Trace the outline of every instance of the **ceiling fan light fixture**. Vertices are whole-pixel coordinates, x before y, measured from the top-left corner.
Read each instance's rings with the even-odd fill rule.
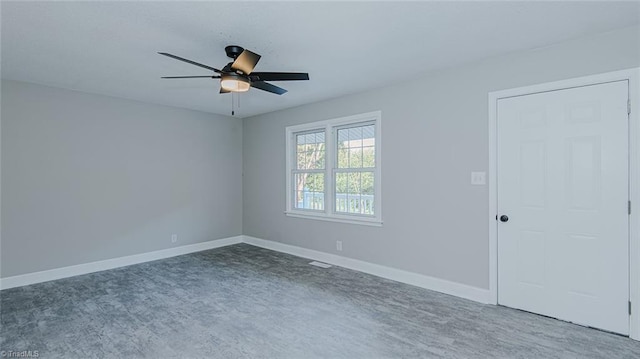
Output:
[[[221,78],[221,87],[225,90],[232,92],[245,92],[249,90],[250,84],[248,80],[238,75],[232,74],[224,74]]]

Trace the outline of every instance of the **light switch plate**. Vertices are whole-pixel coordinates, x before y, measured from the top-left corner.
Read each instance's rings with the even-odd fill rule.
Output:
[[[486,183],[486,172],[471,172],[471,184],[474,185],[485,185]]]

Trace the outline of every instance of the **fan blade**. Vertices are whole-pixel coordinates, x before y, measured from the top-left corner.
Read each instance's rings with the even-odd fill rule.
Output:
[[[245,50],[236,58],[231,67],[234,70],[239,70],[243,72],[241,73],[247,74],[251,73],[258,62],[260,60],[261,56],[248,50]]]
[[[213,76],[210,75],[206,76],[174,76],[160,77],[163,79],[176,79],[193,78],[212,78],[217,79],[215,78],[220,78],[220,76]]]
[[[194,65],[211,70],[212,71],[219,73],[221,73],[221,71],[215,68],[202,64],[193,61],[174,55],[168,53],[160,52],[159,53],[159,54],[172,58]]]
[[[229,93],[231,92],[221,87],[219,93],[222,94]]]
[[[254,72],[250,74],[250,78],[255,78],[260,81],[282,81],[303,80],[309,80],[309,76],[308,73],[281,72]]]
[[[252,87],[276,94],[281,95],[287,92],[287,90],[263,81],[255,81],[251,82],[251,87]]]

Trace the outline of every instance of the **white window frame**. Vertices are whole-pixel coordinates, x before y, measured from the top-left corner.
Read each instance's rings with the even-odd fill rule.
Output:
[[[378,226],[382,226],[382,201],[381,190],[382,186],[381,173],[381,111],[376,111],[361,114],[286,127],[285,131],[286,139],[286,207],[285,214],[291,217],[304,218],[345,223]],[[375,154],[374,187],[375,208],[373,216],[358,214],[335,213],[335,181],[337,156],[336,152],[337,144],[337,128],[350,127],[359,124],[373,124],[375,128]],[[295,152],[296,148],[295,135],[306,132],[312,132],[316,130],[325,130],[325,192],[324,211],[295,208],[294,203],[293,185]]]

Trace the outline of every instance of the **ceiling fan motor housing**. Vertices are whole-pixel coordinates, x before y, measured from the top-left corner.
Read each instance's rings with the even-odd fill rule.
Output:
[[[227,56],[231,58],[236,59],[244,50],[245,49],[241,47],[236,45],[230,45],[225,47],[225,51]]]

